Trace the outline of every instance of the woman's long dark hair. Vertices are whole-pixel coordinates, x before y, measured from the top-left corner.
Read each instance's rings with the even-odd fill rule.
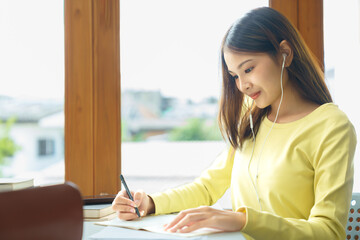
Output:
[[[242,148],[243,144],[245,140],[251,138],[251,132],[249,118],[250,111],[252,111],[255,135],[257,134],[260,124],[268,111],[269,107],[262,109],[255,107],[251,109],[244,104],[245,97],[243,93],[239,91],[233,77],[229,74],[224,57],[224,49],[235,52],[266,53],[275,60],[276,56],[280,55],[280,44],[283,40],[287,41],[293,51],[293,58],[290,66],[286,68],[288,73],[289,79],[301,95],[301,96],[310,101],[320,105],[333,101],[324,80],[324,75],[319,63],[311,52],[298,32],[286,18],[276,10],[267,7],[263,7],[252,10],[239,20],[232,25],[224,37],[221,48],[221,63],[223,84],[218,118],[219,124],[223,137],[228,139],[233,148]]]

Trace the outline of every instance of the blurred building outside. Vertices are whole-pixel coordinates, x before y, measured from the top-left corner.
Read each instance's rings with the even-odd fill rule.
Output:
[[[25,175],[29,171],[39,171],[48,167],[64,159],[64,134],[63,103],[56,101],[40,101],[25,99],[13,98],[4,96],[0,96],[0,120],[4,123],[10,118],[14,117],[15,121],[10,130],[10,135],[13,140],[20,148],[10,160],[10,164],[3,166],[3,175],[8,176],[16,175],[20,176]]]
[[[211,141],[169,141],[169,134],[172,130],[186,125],[189,119],[201,119],[213,126],[216,121],[217,107],[217,100],[211,97],[200,102],[196,103],[189,100],[184,102],[174,98],[163,97],[160,91],[124,91],[122,95],[122,129],[123,133],[122,152],[122,170],[133,189],[142,189],[150,193],[163,190],[190,182],[200,175],[226,146],[224,141],[220,139]],[[35,177],[35,185],[46,185],[64,182],[64,111],[62,103],[56,102],[21,100],[8,97],[1,97],[0,104],[1,108],[0,119],[4,120],[14,115],[17,120],[11,130],[11,137],[22,149],[13,156],[12,164],[3,167],[5,175],[20,177]],[[222,205],[229,207],[229,193],[227,198]],[[40,155],[45,151],[46,155]]]

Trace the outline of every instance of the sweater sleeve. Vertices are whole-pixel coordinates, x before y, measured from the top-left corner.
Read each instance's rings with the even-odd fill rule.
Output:
[[[150,196],[153,200],[155,204],[155,215],[175,212],[204,205],[213,205],[217,200],[221,198],[230,185],[232,168],[234,156],[232,149],[225,149],[215,160],[209,169],[205,170],[200,177],[196,178],[194,182],[172,189],[170,189],[164,192],[152,194]]]
[[[314,170],[314,193],[315,197],[313,206],[308,219],[302,219],[286,218],[270,213],[261,211],[248,207],[240,207],[237,211],[246,213],[246,224],[242,230],[245,233],[256,239],[276,239],[280,240],[285,239],[312,239],[316,240],[329,239],[345,239],[345,231],[352,192],[354,168],[353,167],[353,160],[356,144],[356,135],[352,124],[348,121],[340,123],[335,123],[331,131],[324,135],[319,145],[318,151],[314,155],[312,162]]]

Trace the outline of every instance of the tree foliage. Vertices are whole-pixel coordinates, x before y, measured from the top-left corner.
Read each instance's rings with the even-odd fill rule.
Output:
[[[14,118],[9,118],[6,122],[2,122],[0,119],[0,166],[6,164],[6,161],[5,161],[8,157],[12,157],[17,151],[21,149],[14,141],[10,136],[10,131],[13,124],[15,123],[16,119]],[[1,171],[0,174],[1,176]]]
[[[207,124],[205,119],[197,118],[192,118],[187,121],[187,124],[181,127],[176,128],[171,131],[169,135],[169,140],[172,141],[205,141],[218,140],[222,140],[222,137],[217,125],[215,121],[212,122],[212,124]]]

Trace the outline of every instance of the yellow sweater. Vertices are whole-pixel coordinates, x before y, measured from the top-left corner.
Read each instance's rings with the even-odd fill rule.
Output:
[[[260,160],[259,155],[266,136],[272,126],[272,122],[265,118],[261,124],[256,139],[254,153],[250,166],[250,172],[247,171],[253,145],[253,141],[249,140],[245,143],[242,150],[237,150],[234,155],[232,149],[227,150],[220,154],[210,168],[206,170],[192,183],[173,189],[151,195],[155,204],[156,214],[161,214],[178,211],[203,205],[212,205],[231,187],[232,210],[246,212],[246,224],[242,230],[247,239],[314,239],[318,240],[345,239],[345,230],[352,192],[353,180],[353,160],[356,144],[356,134],[353,126],[344,113],[335,104],[329,103],[321,106],[311,113],[303,118],[289,123],[275,124],[264,146]],[[261,206],[261,210],[254,187],[249,176],[257,187]],[[258,170],[258,180],[254,179]]]

